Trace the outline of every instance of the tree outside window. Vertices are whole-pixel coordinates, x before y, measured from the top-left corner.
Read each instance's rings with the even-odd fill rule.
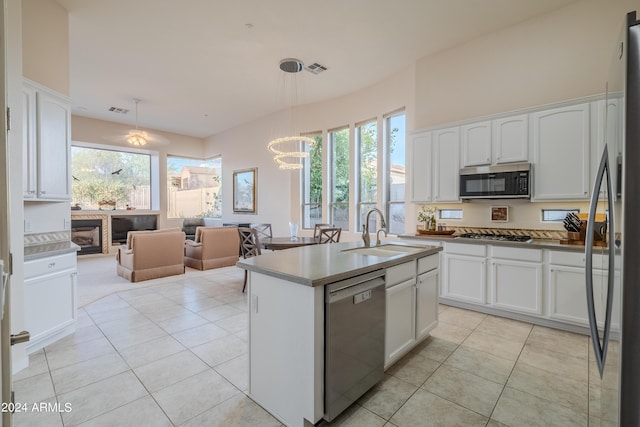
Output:
[[[315,140],[315,144],[310,147],[306,145],[309,155],[305,160],[302,172],[303,190],[303,210],[302,214],[303,220],[303,228],[314,228],[315,224],[319,223],[323,223],[322,218],[322,134],[317,134],[305,135],[311,137]]]
[[[331,168],[330,172],[331,180],[331,185],[330,222],[336,226],[345,230],[349,230],[349,169],[350,165],[349,146],[349,128],[333,131],[329,133],[329,138],[331,149]]]
[[[72,166],[72,204],[76,204],[83,209],[98,210],[100,202],[114,202],[117,209],[133,208],[142,209],[151,209],[150,171],[151,167],[150,155],[113,150],[73,146],[71,150]]]
[[[376,207],[378,195],[378,144],[377,123],[373,121],[356,127],[356,137],[358,148],[359,160],[357,176],[359,180],[358,202],[359,208],[358,229],[361,229],[364,224],[366,213],[371,209]],[[373,215],[370,218],[369,230],[376,230],[377,216]]]

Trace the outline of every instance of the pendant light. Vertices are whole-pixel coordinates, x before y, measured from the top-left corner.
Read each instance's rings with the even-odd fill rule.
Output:
[[[127,142],[132,145],[137,146],[143,146],[147,144],[149,138],[146,132],[138,130],[138,106],[140,99],[133,98],[135,105],[135,130],[130,130],[127,138]]]
[[[269,141],[267,145],[268,150],[274,155],[274,160],[278,165],[279,169],[284,170],[290,170],[301,169],[303,165],[302,159],[307,158],[309,154],[304,148],[305,142],[310,147],[315,144],[315,140],[309,137],[297,135],[291,130],[286,134],[280,135]],[[285,73],[284,79],[289,78],[292,83],[289,89],[293,92],[289,94],[292,103],[289,107],[290,118],[289,122],[292,128],[293,121],[292,114],[293,107],[297,104],[297,88],[294,74],[301,72],[304,68],[303,63],[299,60],[291,58],[287,58],[280,61],[279,68]],[[286,81],[283,81],[283,98],[287,97],[287,89]]]

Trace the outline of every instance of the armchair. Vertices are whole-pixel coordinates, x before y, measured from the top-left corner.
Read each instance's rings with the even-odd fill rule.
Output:
[[[185,233],[178,229],[167,229],[163,230],[143,231],[132,231],[127,234],[127,243],[119,247],[116,255],[117,263],[117,274],[122,277],[132,282],[136,282],[179,274],[184,274],[185,269],[183,258]]]
[[[186,240],[185,245],[184,262],[186,266],[200,270],[204,270],[235,265],[238,260],[239,239],[237,227],[196,227],[195,241],[191,240]]]

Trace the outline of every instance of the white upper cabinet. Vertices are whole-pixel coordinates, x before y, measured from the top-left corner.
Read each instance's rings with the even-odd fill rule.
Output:
[[[433,202],[459,202],[459,196],[459,127],[441,129],[432,132],[434,181],[433,192]]]
[[[491,124],[490,120],[466,125],[460,127],[462,153],[462,163],[464,167],[470,166],[485,165],[491,164],[492,156],[492,145]]]
[[[69,200],[71,192],[70,153],[71,128],[70,124],[71,116],[69,100],[65,97],[29,81],[25,81],[23,87],[24,98],[30,103],[24,109],[25,137],[24,144],[28,146],[23,149],[25,174],[28,178],[24,185],[24,197],[28,199],[49,200]],[[33,97],[35,93],[35,108],[33,108]]]
[[[27,85],[23,85],[22,95],[23,99],[22,105],[23,127],[23,198],[28,199],[35,198],[37,189],[36,156],[36,92],[34,88]]]
[[[547,200],[588,200],[590,180],[590,107],[588,103],[535,112],[530,115],[530,122],[533,146],[534,177],[534,200],[538,201]]]
[[[622,141],[620,133],[621,128],[620,123],[622,115],[620,99],[611,99],[607,100],[602,100],[592,103],[592,131],[593,139],[591,144],[592,146],[591,176],[590,181],[594,183],[605,145],[607,145],[614,200],[616,196],[617,172],[618,158],[621,158],[622,153]],[[600,197],[607,197],[602,187]]]
[[[528,114],[519,115],[492,120],[492,138],[494,150],[493,156],[495,164],[518,162],[528,162],[529,146],[528,119]]]
[[[455,127],[414,134],[412,140],[412,156],[411,161],[412,169],[411,173],[412,179],[411,200],[418,203],[459,202],[459,128]]]
[[[482,121],[462,126],[460,127],[461,137],[462,163],[463,167],[520,162],[527,162],[529,153],[528,134],[528,115],[524,114],[486,121]]]
[[[424,132],[413,136],[412,141],[411,169],[412,177],[411,200],[414,202],[432,202],[432,144],[430,132]]]

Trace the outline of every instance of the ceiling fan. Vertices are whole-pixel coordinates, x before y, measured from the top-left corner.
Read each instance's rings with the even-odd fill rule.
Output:
[[[127,143],[137,147],[141,147],[148,144],[159,145],[168,145],[169,141],[167,138],[158,134],[152,133],[139,129],[138,124],[138,105],[142,100],[135,98],[133,100],[135,104],[135,129],[131,129],[125,134],[117,135],[114,139],[119,142]]]

